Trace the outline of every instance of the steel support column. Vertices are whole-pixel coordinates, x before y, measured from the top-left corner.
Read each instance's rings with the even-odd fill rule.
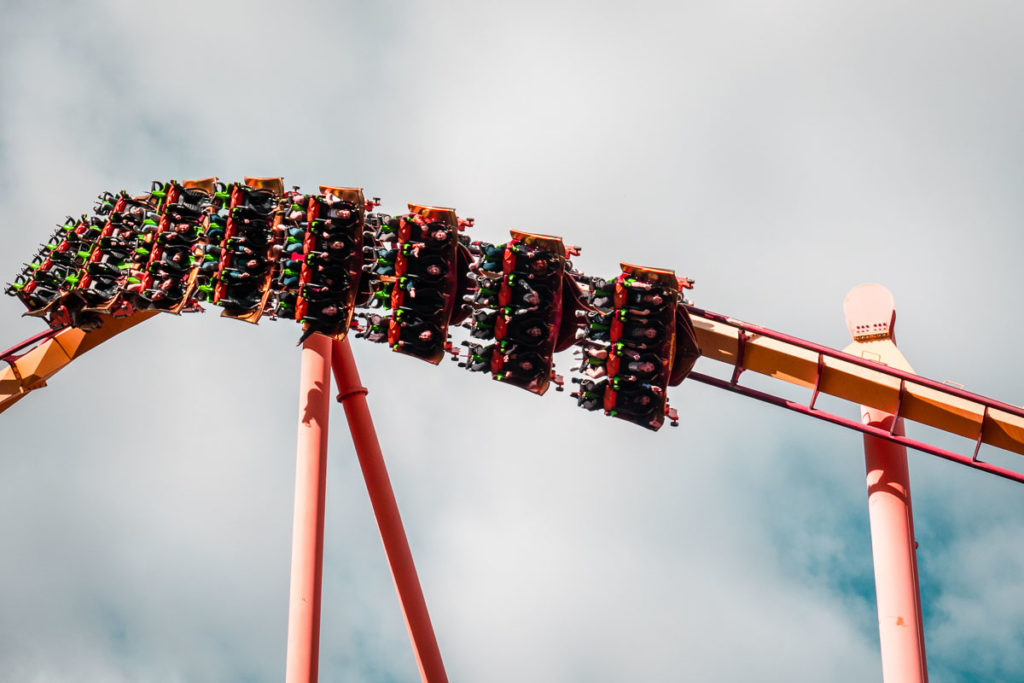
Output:
[[[906,447],[865,434],[864,442],[870,525],[876,590],[883,679],[887,683],[924,683],[928,680],[925,653],[907,453]],[[862,409],[862,417],[865,424],[886,429],[892,428],[894,416],[871,409]],[[899,420],[894,431],[903,434],[903,423]]]
[[[908,464],[905,446],[865,434],[864,442],[870,525],[875,579],[883,679],[887,683],[926,683],[928,679],[923,630]],[[884,363],[908,372],[913,371],[895,345],[894,332],[895,312],[892,294],[879,285],[870,284],[857,287],[848,294],[844,304],[847,323],[855,342],[846,351]],[[865,406],[861,407],[862,423],[898,435],[904,434],[901,413],[903,389],[892,413]]]
[[[316,683],[318,676],[318,667],[326,475],[326,460],[330,398],[331,339],[319,334],[313,334],[304,342],[301,353],[301,370],[293,526],[286,671],[286,683]]]
[[[367,390],[362,385],[349,343],[346,338],[343,342],[334,342],[332,365],[339,392],[338,399],[343,405],[354,444],[407,626],[422,680],[426,683],[447,683],[447,677],[389,477],[365,397]]]

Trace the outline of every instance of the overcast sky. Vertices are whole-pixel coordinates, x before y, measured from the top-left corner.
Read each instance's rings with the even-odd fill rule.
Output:
[[[698,281],[691,298],[704,307],[839,348],[849,343],[840,303],[859,282],[882,282],[896,295],[900,349],[919,373],[1024,405],[1024,372],[1018,368],[1024,169],[1024,5],[1007,2],[447,2],[0,2],[0,276],[9,281],[62,217],[87,210],[100,190],[145,191],[152,179],[278,175],[311,191],[318,183],[362,186],[395,214],[409,201],[449,206],[477,219],[476,237],[499,242],[511,227],[559,235],[584,249],[576,264],[592,274],[615,274],[619,260],[671,268]],[[567,393],[538,397],[446,364],[439,368],[357,341],[356,352],[449,676],[454,681],[867,681],[881,678],[861,436],[698,384],[685,384],[670,393],[683,424],[655,433],[576,409]],[[218,318],[216,308],[202,315],[160,317],[93,351],[0,418],[0,679],[23,681],[276,681],[284,672],[298,374],[297,325],[283,321],[250,325]],[[913,452],[910,457],[931,681],[1020,680],[1024,671],[1024,487]],[[340,406],[336,409],[329,458],[320,680],[411,681],[417,671]],[[13,298],[0,300],[0,347],[41,330]],[[1020,457],[982,452],[1020,469]],[[940,438],[910,424],[911,437]],[[938,440],[968,452],[972,443]],[[853,417],[857,406],[829,404]]]

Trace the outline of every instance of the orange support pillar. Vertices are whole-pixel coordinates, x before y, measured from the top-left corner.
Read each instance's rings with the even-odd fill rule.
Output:
[[[301,353],[301,370],[297,454],[293,526],[286,671],[286,683],[316,683],[318,676],[318,668],[327,448],[332,339],[319,334],[313,334],[304,342]]]
[[[349,343],[346,339],[340,342],[334,342],[332,363],[339,392],[338,399],[343,405],[354,444],[412,643],[421,678],[426,683],[447,683],[447,677],[391,484],[365,397],[367,390],[362,385]]]
[[[883,681],[887,683],[927,683],[927,672],[908,465],[905,446],[865,434],[864,441],[871,536],[876,589]],[[848,294],[844,306],[847,322],[855,341],[846,351],[909,372],[913,371],[895,345],[893,331],[895,312],[892,295],[883,286],[870,284],[857,287]],[[861,405],[862,423],[903,436],[903,421],[899,415],[901,406],[898,402],[893,413]]]

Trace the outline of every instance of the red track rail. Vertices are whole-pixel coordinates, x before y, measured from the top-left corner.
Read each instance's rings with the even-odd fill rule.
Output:
[[[54,336],[64,328],[62,327],[55,327],[46,330],[33,336],[28,338],[16,345],[11,347],[0,353],[0,362],[12,362],[22,355],[18,352],[33,346]]]
[[[1020,483],[1024,483],[1024,474],[984,462],[971,457],[944,449],[882,429],[865,425],[859,422],[817,409],[812,406],[796,402],[732,382],[697,372],[692,372],[687,378],[763,401],[780,407],[889,441]]]

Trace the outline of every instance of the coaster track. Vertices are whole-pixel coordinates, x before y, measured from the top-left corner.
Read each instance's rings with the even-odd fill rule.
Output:
[[[315,195],[285,189],[281,178],[250,178],[229,185],[207,180],[156,182],[146,194],[104,193],[92,214],[66,220],[6,290],[51,328],[0,354],[0,413],[34,390],[81,354],[160,312],[181,313],[201,310],[204,303],[221,307],[223,316],[254,323],[265,317],[292,319],[302,325],[302,338],[318,333],[340,340],[350,334],[435,364],[447,355],[466,368],[541,395],[553,384],[561,391],[565,380],[554,369],[554,354],[574,348],[578,360],[573,369],[576,404],[656,430],[667,420],[677,425],[677,411],[669,406],[667,390],[687,377],[1022,483],[1024,474],[979,459],[982,444],[1024,455],[1024,409],[970,393],[873,360],[872,348],[893,348],[891,306],[869,312],[852,334],[856,344],[842,352],[696,307],[682,296],[694,283],[667,270],[623,264],[620,274],[605,280],[577,271],[569,259],[580,251],[555,237],[513,230],[503,243],[474,242],[465,233],[474,220],[459,218],[453,209],[410,204],[408,213],[398,217],[376,212],[379,200],[365,200],[361,189],[321,186]],[[823,393],[970,439],[974,450],[967,456],[904,436],[894,427],[888,431],[821,410],[814,404]],[[748,370],[811,390],[806,405],[739,384],[741,374]],[[728,365],[732,376],[725,380],[691,370],[700,355]],[[456,329],[467,333],[458,345],[451,338]]]

